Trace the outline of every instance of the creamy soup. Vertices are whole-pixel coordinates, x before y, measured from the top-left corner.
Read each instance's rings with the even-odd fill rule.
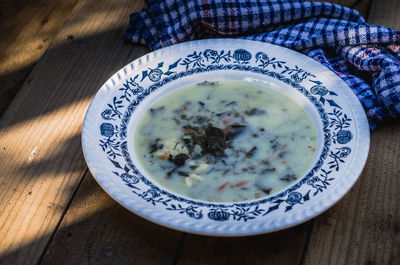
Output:
[[[316,129],[310,116],[302,107],[293,100],[281,93],[264,85],[241,81],[224,81],[212,82],[206,81],[201,83],[180,88],[164,96],[159,100],[153,103],[143,116],[136,127],[134,143],[136,153],[140,163],[151,177],[169,190],[194,199],[217,202],[240,201],[256,199],[280,191],[297,180],[311,164],[316,150]]]

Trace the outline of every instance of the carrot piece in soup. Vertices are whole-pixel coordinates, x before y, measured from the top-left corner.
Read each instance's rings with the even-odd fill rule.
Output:
[[[249,182],[247,181],[241,181],[237,182],[234,186],[236,187],[240,187],[244,186]]]
[[[227,124],[231,122],[233,120],[231,119],[223,119],[222,122],[223,124]]]
[[[220,191],[224,190],[229,183],[227,182],[224,183],[218,187],[218,191]]]

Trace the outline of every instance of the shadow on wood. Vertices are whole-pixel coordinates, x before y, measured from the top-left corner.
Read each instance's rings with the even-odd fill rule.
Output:
[[[61,225],[47,249],[46,254],[40,260],[39,264],[133,264],[145,264],[150,260],[157,264],[170,264],[177,249],[182,233],[167,229],[147,221],[133,214],[119,205],[113,200],[99,187],[89,173],[83,183],[67,214],[63,218]],[[28,252],[37,251],[41,238],[28,242],[17,249],[0,254],[0,264],[26,263],[23,259]],[[52,235],[44,235],[48,238]]]

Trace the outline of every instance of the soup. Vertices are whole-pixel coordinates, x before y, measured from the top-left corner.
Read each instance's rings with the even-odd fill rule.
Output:
[[[273,194],[294,183],[304,173],[314,158],[317,143],[316,130],[312,119],[303,107],[282,93],[263,85],[250,82],[221,80],[217,82],[208,81],[183,87],[169,93],[151,105],[142,116],[135,129],[134,148],[139,161],[149,176],[167,189],[194,199],[216,202],[230,202],[256,199]]]

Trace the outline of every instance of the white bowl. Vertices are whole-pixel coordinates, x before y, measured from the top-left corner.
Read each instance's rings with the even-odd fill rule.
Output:
[[[98,182],[107,193],[123,206],[144,218],[168,227],[188,232],[209,235],[232,236],[250,235],[275,231],[301,223],[321,213],[334,204],[348,192],[360,175],[367,158],[369,146],[369,129],[367,119],[360,103],[349,87],[331,71],[312,59],[294,51],[278,46],[260,42],[235,39],[213,39],[188,42],[164,48],[148,54],[132,62],[119,71],[102,86],[90,105],[85,118],[82,134],[82,144],[85,157],[90,170]],[[297,182],[278,193],[252,201],[229,203],[214,203],[190,199],[169,191],[155,182],[145,172],[138,161],[133,148],[134,129],[143,112],[157,99],[177,88],[204,80],[222,80],[220,79],[242,80],[265,84],[287,95],[303,106],[313,119],[317,128],[318,144],[315,158],[307,171]]]

